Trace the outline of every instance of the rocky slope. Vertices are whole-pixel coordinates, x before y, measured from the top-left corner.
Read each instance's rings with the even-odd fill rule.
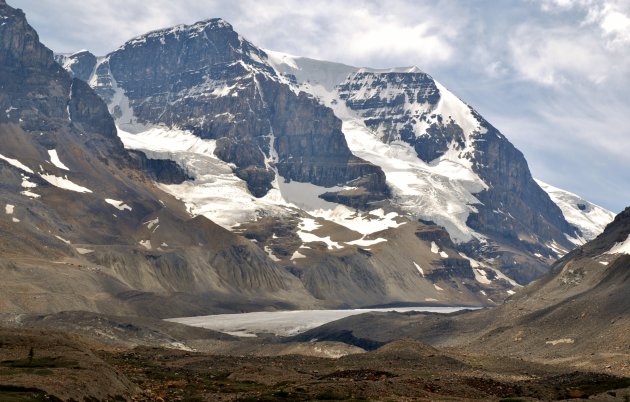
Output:
[[[555,264],[551,273],[519,291],[501,306],[493,309],[449,316],[409,314],[386,314],[357,316],[330,324],[301,335],[299,339],[316,339],[329,341],[343,338],[352,344],[372,344],[377,346],[407,336],[437,345],[456,347],[475,353],[518,356],[530,360],[568,365],[629,374],[630,341],[627,335],[630,330],[630,303],[627,296],[630,289],[630,207],[616,217],[600,236],[566,255]]]
[[[146,158],[142,152],[127,151],[118,137],[115,124],[105,104],[85,82],[71,77],[53,58],[53,53],[39,42],[37,34],[27,23],[24,14],[3,2],[0,6],[0,108],[0,136],[2,143],[0,154],[0,234],[1,310],[5,312],[42,312],[75,309],[114,313],[171,316],[223,310],[258,309],[262,306],[311,306],[317,304],[295,276],[274,264],[258,247],[202,217],[192,217],[181,203],[158,188],[155,181],[170,184],[182,183],[189,176],[173,161]]]

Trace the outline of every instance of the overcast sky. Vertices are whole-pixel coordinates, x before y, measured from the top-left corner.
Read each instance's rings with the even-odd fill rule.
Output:
[[[252,0],[151,0],[8,0],[10,5],[23,9],[45,44],[56,52],[72,52],[83,48],[103,56],[129,39],[150,30],[220,16],[232,24],[237,31],[260,47],[358,66],[383,67],[417,65],[475,108],[510,139],[525,155],[536,178],[583,196],[589,200],[617,212],[630,205],[630,0],[443,0],[334,1]]]

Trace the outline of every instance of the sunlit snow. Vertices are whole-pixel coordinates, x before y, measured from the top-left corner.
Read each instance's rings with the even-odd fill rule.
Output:
[[[555,187],[536,179],[537,184],[548,193],[553,202],[560,208],[566,220],[573,225],[579,228],[583,235],[583,239],[568,238],[579,245],[593,239],[598,235],[603,232],[604,228],[614,219],[615,214],[599,206],[585,200],[577,195]]]
[[[74,183],[68,179],[64,177],[60,177],[49,174],[39,174],[42,178],[54,186],[65,190],[77,192],[82,193],[92,193],[92,190]]]
[[[127,210],[132,211],[132,208],[126,204],[122,201],[111,199],[105,199],[104,201],[109,204],[121,211]]]
[[[630,236],[629,234],[625,241],[617,243],[605,254],[630,254]]]
[[[66,165],[61,162],[58,155],[56,149],[51,149],[53,150],[48,150],[48,152],[50,159],[51,163],[55,166],[63,170],[70,170]]]
[[[13,166],[29,173],[34,174],[34,172],[28,167],[22,163],[18,160],[17,159],[9,158],[1,154],[0,153],[0,158],[8,163]]]

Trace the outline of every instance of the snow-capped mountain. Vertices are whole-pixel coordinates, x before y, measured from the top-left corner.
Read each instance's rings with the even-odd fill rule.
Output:
[[[589,216],[576,214],[568,223],[559,207],[533,180],[523,155],[497,130],[475,111],[427,74],[416,67],[395,68],[382,70],[359,68],[268,51],[269,61],[299,89],[311,94],[330,107],[343,122],[344,132],[353,153],[383,168],[392,191],[394,202],[411,216],[435,222],[447,228],[452,238],[459,243],[482,244],[479,254],[489,249],[488,244],[531,252],[537,256],[555,256],[565,254],[575,243],[593,238],[599,232],[591,225]],[[612,214],[602,211],[601,222],[612,219]],[[403,168],[401,161],[410,162]]]
[[[505,137],[462,101],[417,67],[382,70],[365,69],[265,51],[238,35],[226,21],[214,19],[157,31],[130,40],[111,54],[98,58],[88,82],[107,103],[119,127],[119,135],[127,148],[142,150],[152,157],[176,160],[195,180],[160,187],[184,201],[192,215],[203,215],[255,242],[272,260],[295,273],[315,297],[352,304],[402,300],[451,300],[459,294],[496,297],[515,285],[510,277],[524,283],[547,271],[550,260],[574,246],[568,239],[583,235],[567,221],[548,195],[533,181],[524,158]],[[68,56],[63,63],[79,71],[78,57]]]

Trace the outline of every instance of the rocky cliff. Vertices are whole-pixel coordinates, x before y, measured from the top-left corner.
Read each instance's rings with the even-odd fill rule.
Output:
[[[217,140],[215,154],[224,161],[235,165],[235,174],[247,182],[250,193],[257,197],[267,195],[277,174],[286,179],[328,187],[344,185],[363,187],[370,195],[344,200],[356,206],[364,206],[367,202],[387,197],[384,173],[381,169],[353,155],[348,148],[341,127],[341,122],[331,111],[305,94],[296,93],[281,79],[267,62],[265,53],[237,34],[228,23],[220,19],[211,19],[191,25],[156,31],[128,41],[120,48],[99,61],[90,82],[109,106],[122,128],[130,125],[160,125],[188,129],[201,138]],[[72,57],[69,70],[87,71],[93,63],[80,54]]]

